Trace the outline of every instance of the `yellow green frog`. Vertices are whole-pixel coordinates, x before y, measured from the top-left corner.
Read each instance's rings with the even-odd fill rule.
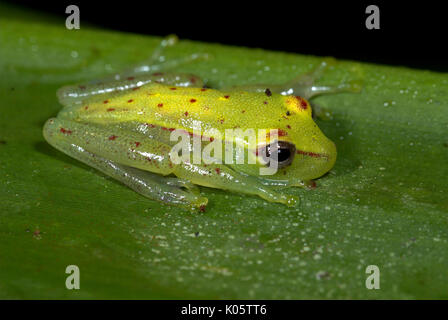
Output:
[[[116,179],[144,196],[164,203],[204,211],[209,199],[201,195],[197,185],[227,190],[241,194],[256,195],[268,201],[293,206],[298,200],[297,196],[282,192],[283,188],[294,186],[304,186],[310,181],[323,175],[333,167],[337,154],[335,144],[325,136],[313,120],[311,104],[307,100],[318,94],[346,91],[353,92],[359,91],[359,87],[349,84],[343,84],[337,87],[319,86],[313,84],[327,65],[325,61],[313,71],[295,78],[290,82],[280,85],[268,85],[264,84],[216,89],[206,88],[202,80],[194,75],[169,72],[154,72],[163,49],[175,43],[176,37],[169,37],[163,40],[151,59],[106,81],[99,83],[63,87],[58,92],[59,101],[64,107],[56,117],[48,120],[43,129],[43,136],[52,146]],[[243,138],[232,142],[234,153],[240,146],[247,154],[247,161],[221,162],[210,163],[187,160],[179,163],[172,160],[173,147],[178,143],[171,138],[174,131],[184,133],[192,139],[197,134],[198,126],[205,132],[223,132],[228,129],[261,130],[277,133],[254,142]],[[226,142],[224,133],[217,142],[212,135],[201,134],[201,150],[211,143]],[[274,174],[260,175],[260,168],[266,167],[269,163],[277,166]],[[183,59],[181,63],[208,57],[205,55],[193,55]]]

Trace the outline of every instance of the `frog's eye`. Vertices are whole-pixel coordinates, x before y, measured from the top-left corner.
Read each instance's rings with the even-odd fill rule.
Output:
[[[296,149],[295,145],[289,142],[283,141],[276,141],[266,145],[265,150],[263,150],[263,157],[267,161],[271,161],[275,159],[272,156],[272,152],[274,152],[276,146],[277,152],[277,156],[278,168],[282,168],[287,166],[291,164],[294,158],[295,152],[296,154]],[[277,145],[272,145],[275,143]]]

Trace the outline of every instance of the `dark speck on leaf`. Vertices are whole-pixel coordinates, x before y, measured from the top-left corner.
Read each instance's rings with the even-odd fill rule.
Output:
[[[33,237],[36,239],[41,239],[41,231],[38,229],[36,229],[33,233]]]
[[[443,144],[444,147],[448,148],[448,142],[446,142],[444,143]]]
[[[194,233],[197,238],[199,236],[199,232],[198,231]]]
[[[93,55],[97,56],[101,54],[101,51],[96,47],[90,47],[90,50]]]
[[[326,271],[321,271],[316,274],[316,278],[320,280],[323,279],[327,280],[331,278],[330,274]]]
[[[0,140],[0,145],[5,145],[6,143],[6,141],[4,140]]]
[[[272,96],[272,93],[268,87],[265,91],[265,93],[268,97]]]

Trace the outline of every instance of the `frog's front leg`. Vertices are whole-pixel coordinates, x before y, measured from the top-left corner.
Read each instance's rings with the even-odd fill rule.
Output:
[[[306,100],[320,94],[329,94],[347,92],[355,93],[360,91],[362,87],[360,81],[345,82],[335,86],[330,86],[318,85],[315,83],[322,75],[329,65],[335,64],[335,59],[327,59],[322,62],[314,69],[307,73],[302,74],[287,82],[282,84],[263,84],[247,85],[231,87],[234,90],[241,90],[255,92],[264,92],[269,95],[269,92],[273,92],[285,95],[294,95],[304,97]]]
[[[170,158],[171,146],[147,137],[140,133],[122,129],[119,125],[103,125],[85,124],[69,120],[54,118],[47,121],[44,127],[44,136],[47,141],[56,148],[77,159],[111,176],[147,197],[168,203],[193,208],[204,208],[208,200],[197,195],[191,184],[199,185],[242,193],[255,195],[272,202],[277,202],[292,206],[297,202],[297,197],[281,194],[262,184],[257,178],[241,174],[224,165],[218,164],[211,165],[201,164],[194,164],[183,162],[175,165]],[[145,171],[159,174],[164,176],[173,174],[182,180],[159,177]]]
[[[336,63],[335,59],[325,59],[317,67],[309,72],[299,76],[286,83],[275,88],[276,92],[286,95],[296,95],[304,97],[305,99],[309,99],[321,94],[330,94],[347,92],[352,93],[356,93],[361,91],[362,86],[359,81],[344,82],[338,85],[334,86],[317,85],[315,82],[320,78],[328,67]]]
[[[260,84],[236,86],[232,86],[227,90],[240,90],[254,92],[262,92],[269,96],[272,92],[284,95],[292,95],[304,97],[306,99],[310,99],[321,94],[330,94],[347,92],[352,93],[360,92],[362,87],[362,83],[359,79],[348,82],[344,82],[338,85],[334,86],[317,85],[315,82],[320,78],[329,65],[333,65],[337,62],[332,58],[328,58],[323,61],[315,68],[307,73],[302,74],[291,80],[285,83],[279,84]],[[330,118],[332,113],[328,110],[312,103],[313,109],[313,116],[324,120]]]
[[[223,189],[242,194],[256,195],[268,201],[280,203],[290,206],[294,206],[298,201],[298,197],[280,193],[265,185],[255,177],[242,174],[223,164],[202,164],[182,163],[174,168],[174,174],[179,177],[190,181],[195,184],[213,188]]]
[[[164,146],[153,142],[150,148],[144,148],[144,144],[132,138],[137,138],[134,134],[122,132],[112,126],[98,127],[82,124],[72,121],[53,118],[47,121],[43,130],[45,139],[54,147],[74,158],[100,171],[121,182],[135,191],[148,198],[194,210],[205,208],[208,199],[200,196],[197,187],[188,181],[181,179],[163,176],[154,172],[166,174],[172,170],[163,155],[150,152],[155,149],[162,153]],[[140,167],[149,167],[153,172],[139,169],[122,163],[132,164],[140,162]],[[139,154],[135,151],[141,149]],[[122,159],[127,157],[127,161]],[[110,160],[113,158],[118,160]]]

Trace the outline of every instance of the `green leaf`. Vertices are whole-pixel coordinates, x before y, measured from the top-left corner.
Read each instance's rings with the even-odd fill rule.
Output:
[[[365,86],[361,94],[341,94],[316,98],[314,102],[333,111],[333,119],[317,123],[338,146],[338,159],[332,172],[317,181],[316,190],[295,189],[290,191],[300,196],[303,201],[293,209],[259,199],[207,188],[201,188],[210,203],[206,213],[194,214],[146,199],[118,183],[55,150],[44,141],[41,131],[45,120],[56,115],[60,107],[54,94],[60,86],[101,77],[112,73],[148,57],[159,42],[158,38],[102,31],[82,26],[80,30],[67,30],[63,19],[40,19],[32,15],[23,20],[12,10],[0,23],[0,298],[179,298],[238,299],[368,298],[381,299],[448,298],[448,228],[448,75],[397,67],[391,67],[345,61],[339,63],[323,77],[322,83],[337,83],[349,79],[354,70],[362,71]],[[166,51],[166,59],[172,59],[199,52],[212,53],[214,60],[182,66],[178,71],[198,74],[211,86],[254,83],[280,83],[309,70],[322,60],[316,57],[184,41]],[[66,290],[66,267],[73,264],[81,269],[81,290]],[[375,264],[380,268],[380,290],[366,290],[366,267]]]

